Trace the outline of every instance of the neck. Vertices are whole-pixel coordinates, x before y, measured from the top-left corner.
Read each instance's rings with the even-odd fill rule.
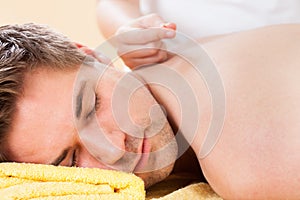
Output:
[[[191,64],[176,56],[162,64],[158,64],[146,67],[136,70],[136,73],[145,80],[148,85],[149,89],[158,102],[165,110],[169,121],[175,132],[180,131],[196,153],[200,151],[201,145],[208,128],[210,117],[210,98],[205,82],[201,76]]]

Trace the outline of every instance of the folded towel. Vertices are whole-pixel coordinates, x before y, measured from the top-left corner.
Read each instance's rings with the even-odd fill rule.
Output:
[[[129,199],[140,200],[145,199],[144,183],[141,179],[133,174],[126,173],[117,171],[92,168],[85,168],[67,167],[36,164],[14,163],[0,163],[0,196],[2,200],[11,199],[32,199],[55,200],[63,200],[70,199],[75,200],[88,199],[107,199],[111,200],[120,199]]]
[[[150,200],[189,200],[193,199],[202,200],[222,200],[222,198],[217,195],[208,184],[204,183],[196,183],[187,186],[181,189],[175,191],[171,193],[160,198],[153,198]]]
[[[203,181],[203,179],[199,179],[199,177],[195,177],[195,175],[191,173],[176,173],[171,175],[161,182],[147,189],[146,200],[189,200],[193,199],[202,200],[222,200],[222,198],[218,196],[208,184],[200,181]]]

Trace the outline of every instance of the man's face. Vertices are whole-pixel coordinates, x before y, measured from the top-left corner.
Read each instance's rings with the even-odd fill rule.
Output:
[[[84,66],[71,71],[54,70],[41,68],[26,74],[23,94],[18,102],[13,124],[7,139],[7,148],[9,157],[12,161],[49,164],[68,166],[89,167],[118,170],[135,173],[144,179],[147,186],[165,178],[172,168],[172,163],[176,160],[177,148],[173,133],[163,113],[149,91],[144,87],[132,89],[132,83],[124,84],[119,82],[127,74],[110,67],[99,65],[98,67]],[[114,109],[114,106],[127,105],[127,115],[124,115],[124,109]],[[131,82],[140,83],[137,79],[131,77]],[[130,94],[130,98],[125,98],[126,94]]]

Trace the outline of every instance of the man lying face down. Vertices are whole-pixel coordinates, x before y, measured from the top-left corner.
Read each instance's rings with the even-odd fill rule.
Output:
[[[152,79],[146,71],[137,71],[137,75],[129,75],[86,55],[65,37],[42,26],[33,24],[5,26],[0,28],[0,92],[1,104],[0,157],[2,161],[26,162],[68,166],[91,167],[120,170],[137,174],[149,186],[167,177],[172,170],[177,157],[178,148],[174,133],[178,128],[186,138],[197,156],[205,177],[214,190],[225,199],[299,199],[300,174],[297,173],[300,166],[300,137],[298,133],[300,129],[299,119],[300,81],[299,57],[300,47],[299,25],[287,25],[265,28],[236,34],[212,41],[204,45],[209,55],[213,58],[223,83],[226,96],[226,113],[222,131],[217,140],[213,141],[213,147],[205,156],[201,156],[201,148],[206,139],[213,113],[213,107],[209,91],[204,80],[186,60],[175,56],[164,63],[165,67],[175,72],[187,81],[195,96],[196,108],[181,108],[176,95],[159,84],[151,84]],[[191,131],[188,126],[181,126],[183,109],[196,109],[198,118],[189,117],[190,124],[197,123],[196,129]]]
[[[150,121],[149,109],[157,103],[145,86],[138,89],[132,96],[129,103],[130,109],[130,116],[136,125],[145,129],[137,130],[130,127],[135,133],[126,133],[120,129],[114,119],[113,110],[110,105],[112,98],[113,90],[118,82],[125,73],[90,59],[65,37],[42,26],[31,24],[17,26],[6,26],[1,28],[1,151],[2,157],[10,161],[21,162],[29,162],[68,166],[91,167],[120,170],[130,172],[141,171],[146,159],[142,154],[159,149],[174,138],[172,130],[166,120],[163,112],[156,112],[157,116]],[[154,158],[147,163],[149,168],[162,160],[170,160],[168,165],[162,169],[149,175],[141,174],[147,185],[163,179],[169,174],[177,154],[177,146],[175,140],[165,153]],[[98,137],[105,136],[98,146],[97,160],[87,149],[78,135],[79,131],[94,139],[90,131]],[[158,132],[154,137],[144,140],[150,123],[154,124],[163,123]]]

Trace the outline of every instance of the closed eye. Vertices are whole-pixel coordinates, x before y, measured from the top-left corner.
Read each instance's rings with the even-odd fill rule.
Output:
[[[91,118],[96,112],[99,108],[100,106],[100,101],[97,95],[98,94],[95,94],[94,105],[92,109],[86,116],[87,119]]]
[[[76,150],[74,150],[72,154],[72,162],[71,167],[76,167],[77,165],[77,157]]]
[[[95,94],[95,105],[94,110],[97,111],[98,111],[98,110],[100,106],[100,100],[97,94]]]

